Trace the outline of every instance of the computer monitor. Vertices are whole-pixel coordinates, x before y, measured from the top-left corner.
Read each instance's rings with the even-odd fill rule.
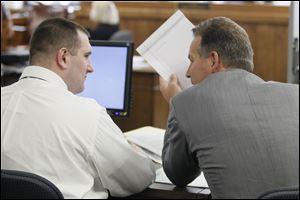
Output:
[[[87,78],[85,82],[85,88],[83,92],[78,95],[95,99],[100,105],[106,108],[109,114],[113,116],[128,116],[130,107],[131,81],[132,64],[133,50],[133,42],[125,42],[99,41],[93,40],[89,42],[91,43],[92,49],[91,60],[94,71],[93,73],[88,74]]]

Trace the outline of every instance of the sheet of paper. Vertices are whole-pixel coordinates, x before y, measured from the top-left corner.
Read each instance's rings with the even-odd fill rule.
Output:
[[[192,85],[189,79],[185,77],[186,72],[189,66],[190,62],[188,58],[189,48],[193,38],[192,28],[194,28],[194,26],[184,15],[180,10],[178,10],[138,47],[136,50],[158,73],[161,76],[167,81],[172,73],[176,74],[182,87],[187,88]]]
[[[172,184],[171,183],[171,182],[167,177],[162,167],[161,166],[162,163],[161,158],[163,146],[163,143],[165,131],[164,129],[157,128],[149,126],[146,126],[126,132],[124,134],[128,141],[140,147],[146,155],[148,155],[151,159],[157,163],[159,163],[157,166],[156,174],[156,178],[155,182]],[[208,188],[208,185],[203,174],[202,172],[201,175],[188,185],[190,186]]]
[[[139,146],[144,154],[150,158],[151,160],[160,165],[162,165],[162,160],[161,156],[158,155],[140,146]]]
[[[164,135],[165,131],[164,129],[157,128],[149,126],[145,126],[145,127],[140,128],[130,131],[124,133],[128,141],[133,143],[161,157],[162,152]]]
[[[133,63],[132,67],[133,71],[144,72],[149,72],[151,73],[155,71],[148,62],[144,60],[141,56],[133,56]]]
[[[166,175],[162,167],[156,170],[156,177],[155,182],[166,183],[172,184],[171,183],[171,182]],[[203,174],[202,172],[201,175],[197,177],[194,181],[187,185],[190,186],[199,187],[208,188],[208,185],[206,180]]]

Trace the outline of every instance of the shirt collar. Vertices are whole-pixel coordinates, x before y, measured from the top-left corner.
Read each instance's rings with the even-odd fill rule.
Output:
[[[54,72],[44,67],[38,66],[29,66],[25,68],[20,78],[21,79],[27,77],[35,77],[44,80],[48,82],[56,85],[61,87],[65,89],[68,89],[66,84],[60,76]]]

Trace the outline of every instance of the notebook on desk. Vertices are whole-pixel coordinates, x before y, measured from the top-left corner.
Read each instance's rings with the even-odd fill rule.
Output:
[[[161,160],[163,144],[164,137],[165,131],[164,129],[157,128],[149,126],[145,126],[131,131],[125,132],[125,136],[129,142],[134,144],[140,147],[153,161],[157,163],[162,164],[162,160]],[[167,177],[162,167],[161,167],[156,170],[156,178],[155,182],[162,183],[172,184],[170,180]],[[189,186],[205,188],[208,188],[208,185],[202,172],[201,175],[188,185]]]

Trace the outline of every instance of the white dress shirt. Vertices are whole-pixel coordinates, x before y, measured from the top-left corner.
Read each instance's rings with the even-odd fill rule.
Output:
[[[100,106],[94,100],[77,96],[68,91],[65,83],[57,74],[45,68],[37,66],[28,66],[24,71],[19,81],[9,86],[1,88],[1,169],[10,169],[31,172],[46,178],[55,184],[61,191],[65,198],[108,198],[108,192],[113,196],[127,196],[141,191],[151,184],[155,178],[155,171],[152,161],[135,150],[128,144],[121,131],[114,123],[104,108]]]

